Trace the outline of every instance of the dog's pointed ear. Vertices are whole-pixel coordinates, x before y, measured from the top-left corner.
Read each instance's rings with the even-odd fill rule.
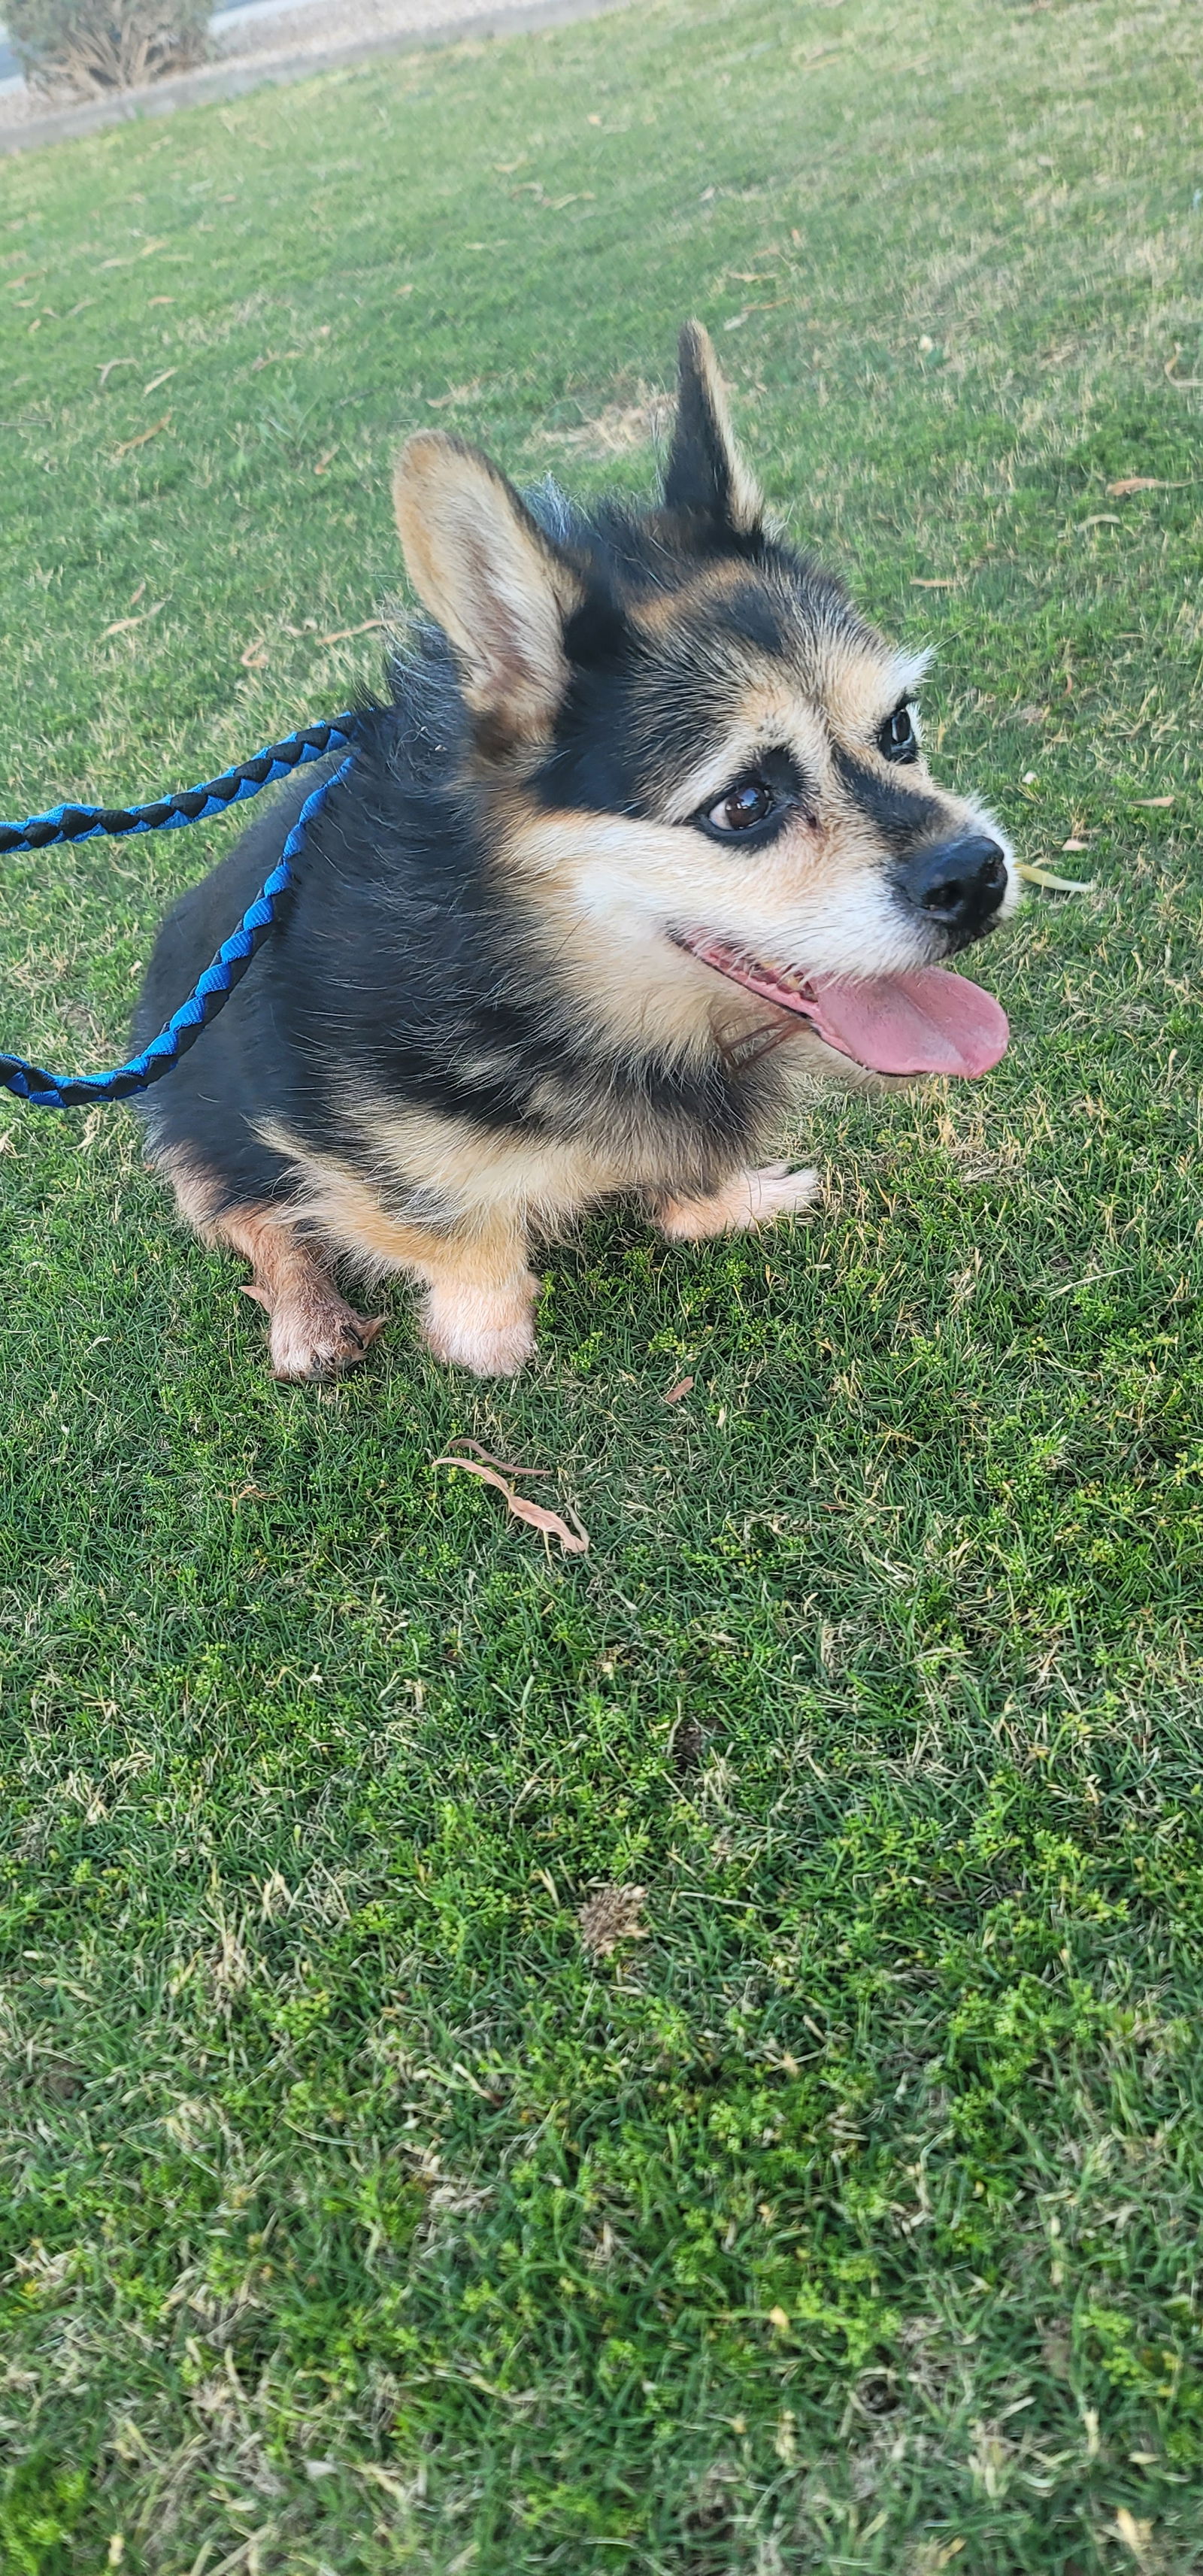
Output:
[[[742,460],[732,431],[724,386],[711,340],[701,323],[690,321],[680,335],[678,401],[675,428],[665,477],[664,498],[669,509],[703,515],[745,536],[761,526],[764,505],[758,486]]]
[[[459,659],[467,701],[500,739],[534,742],[547,738],[568,679],[563,628],[585,595],[572,565],[546,537],[509,482],[482,453],[451,435],[430,431],[411,437],[396,464],[393,483],[394,508],[407,568],[423,604],[444,629]]]

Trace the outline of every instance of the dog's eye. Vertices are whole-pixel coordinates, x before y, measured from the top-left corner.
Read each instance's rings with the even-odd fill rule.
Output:
[[[918,739],[911,706],[904,702],[885,722],[878,733],[878,747],[886,759],[895,762],[907,762],[915,759],[918,751]]]
[[[706,821],[713,831],[726,835],[745,833],[763,823],[774,810],[777,802],[773,789],[763,778],[752,776],[741,780],[727,791],[707,812]]]

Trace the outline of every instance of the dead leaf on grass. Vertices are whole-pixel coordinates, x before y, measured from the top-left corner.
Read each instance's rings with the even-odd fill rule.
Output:
[[[385,620],[375,617],[364,621],[358,625],[316,636],[315,641],[320,645],[330,645],[372,631],[383,630]]]
[[[583,1945],[594,1957],[609,1957],[624,1940],[645,1940],[650,1934],[639,1918],[647,1893],[644,1886],[607,1885],[598,1890],[579,1911],[577,1918]]]
[[[663,1400],[666,1405],[674,1405],[685,1397],[694,1388],[695,1378],[691,1375],[685,1377],[668,1390]]]
[[[1126,2506],[1117,2508],[1114,2530],[1117,2537],[1136,2559],[1143,2571],[1151,2566],[1151,2549],[1154,2529],[1150,2521],[1137,2519]]]
[[[931,590],[951,589],[956,586],[957,577],[911,577],[910,586]]]
[[[314,467],[315,476],[321,476],[325,474],[338,452],[337,444],[324,451]]]
[[[239,657],[241,667],[250,670],[267,668],[268,655],[261,641],[254,641],[245,648]]]
[[[532,1502],[528,1497],[517,1493],[509,1479],[516,1476],[545,1475],[548,1471],[520,1467],[494,1460],[477,1442],[465,1439],[456,1445],[460,1452],[469,1448],[479,1453],[474,1458],[459,1453],[442,1455],[432,1462],[435,1467],[458,1467],[501,1492],[513,1517],[539,1531],[547,1541],[557,1536],[563,1554],[585,1554],[589,1547],[589,1538],[573,1509],[576,1531],[558,1514]]]
[[[132,358],[114,358],[99,365],[98,369],[99,381],[98,390],[103,390],[109,375],[117,368],[136,365],[137,361]]]
[[[1173,794],[1168,795],[1132,800],[1137,807],[1151,809],[1169,809],[1174,803],[1175,799]]]
[[[140,448],[169,427],[172,415],[168,413],[141,433],[118,445],[114,452],[118,458],[129,452]]]
[[[486,1464],[511,1477],[535,1477],[541,1479],[547,1476],[551,1471],[504,1461],[488,1451],[474,1438],[458,1435],[451,1445],[456,1452],[469,1451]]]
[[[1108,497],[1127,497],[1138,492],[1153,490],[1175,490],[1188,488],[1185,482],[1168,482],[1161,479],[1137,475],[1133,475],[1109,483],[1106,488]]]
[[[548,197],[542,183],[537,181],[522,182],[510,192],[514,198],[524,193],[530,194],[536,205],[547,211],[561,211],[576,202],[595,202],[594,191],[573,192],[558,198]]]
[[[102,633],[101,640],[135,629],[158,614],[166,603],[161,601],[139,614],[127,616],[110,623]]]
[[[170,367],[154,377],[143,388],[143,399],[147,398],[150,394],[172,378],[178,371],[178,367]]]

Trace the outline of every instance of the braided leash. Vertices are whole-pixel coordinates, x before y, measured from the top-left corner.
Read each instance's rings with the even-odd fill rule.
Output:
[[[218,1014],[279,919],[294,885],[293,862],[299,857],[307,829],[350,768],[357,718],[346,712],[337,719],[303,729],[207,783],[140,807],[116,809],[61,805],[22,824],[0,824],[0,853],[42,849],[56,843],[81,841],[99,835],[120,837],[176,828],[211,817],[249,799],[298,768],[339,750],[349,752],[337,769],[308,796],[285,842],[281,857],[250,906],[165,1028],[136,1056],[109,1071],[91,1076],[60,1076],[16,1057],[0,1054],[0,1084],[31,1107],[57,1109],[121,1099],[145,1090],[168,1073]]]

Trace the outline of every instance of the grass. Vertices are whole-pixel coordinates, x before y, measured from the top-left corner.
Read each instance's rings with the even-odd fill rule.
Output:
[[[688,311],[711,322],[769,492],[893,633],[940,648],[929,703],[943,770],[993,799],[1029,857],[1092,880],[1082,897],[1037,895],[985,964],[1014,1017],[1013,1051],[980,1087],[822,1109],[809,1138],[831,1175],[823,1219],[763,1240],[671,1253],[618,1213],[550,1254],[541,1361],[511,1389],[438,1371],[412,1344],[403,1296],[369,1369],[333,1392],[277,1389],[233,1271],[173,1230],[125,1114],[0,1116],[4,1200],[3,1951],[0,2563],[5,2576],[385,2576],[636,2576],[1178,2576],[1203,2567],[1199,2224],[1203,2221],[1203,1852],[1198,939],[1199,394],[1203,204],[1195,13],[1169,4],[647,0],[620,20],[382,64],[7,162],[1,809],[157,791],[341,703],[378,649],[358,628],[398,578],[386,465],[409,426],[452,420],[519,473],[647,487],[643,409]],[[4,1043],[62,1066],[112,1060],[159,910],[226,842],[220,831],[4,862]],[[459,1433],[553,1467],[593,1534],[588,1558],[562,1561],[434,1458]],[[634,1938],[591,1954],[577,1916],[602,1888],[639,1889]]]

